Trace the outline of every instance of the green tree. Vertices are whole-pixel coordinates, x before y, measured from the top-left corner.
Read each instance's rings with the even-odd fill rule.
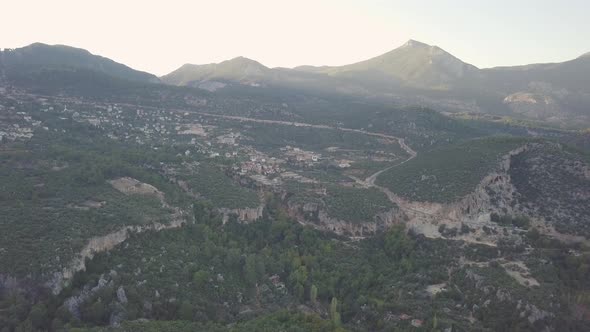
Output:
[[[196,271],[193,275],[193,282],[198,289],[204,289],[207,282],[209,278],[209,274],[207,271],[203,270],[198,270],[200,271]]]
[[[384,247],[387,254],[391,257],[398,259],[408,256],[411,252],[414,246],[413,240],[408,237],[406,233],[403,225],[396,225],[389,230],[385,238],[385,242]]]
[[[244,266],[245,281],[246,280],[248,284],[253,285],[257,282],[256,256],[252,255],[248,255],[246,258]]]
[[[330,308],[330,316],[335,326],[339,326],[341,322],[340,315],[340,313],[338,311],[338,301],[336,297],[333,297],[331,301]]]
[[[317,300],[318,289],[317,286],[312,284],[310,291],[310,301],[314,304],[316,304]]]
[[[33,327],[40,329],[48,326],[49,319],[47,309],[47,307],[43,304],[40,303],[33,306],[29,314],[29,317],[31,320]]]
[[[531,228],[527,233],[527,237],[534,243],[538,241],[541,237],[541,235],[540,231],[536,228]]]
[[[186,301],[183,301],[180,306],[178,310],[178,315],[181,320],[184,320],[189,321],[193,319],[193,307],[190,302]]]
[[[102,325],[107,322],[108,316],[108,312],[106,307],[104,303],[99,299],[91,305],[87,307],[82,310],[82,318],[85,320],[98,325]]]

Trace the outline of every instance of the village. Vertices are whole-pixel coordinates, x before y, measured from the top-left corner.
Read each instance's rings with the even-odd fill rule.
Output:
[[[75,98],[62,99],[58,100],[24,95],[12,96],[3,90],[2,97],[13,101],[27,99],[39,107],[30,113],[16,110],[15,106],[1,106],[3,120],[0,129],[0,140],[30,140],[38,129],[49,131],[58,129],[35,118],[44,113],[56,115],[62,121],[72,121],[94,127],[104,132],[105,136],[113,140],[148,146],[154,151],[169,146],[181,149],[179,156],[193,160],[211,159],[228,166],[227,171],[233,176],[251,180],[261,187],[279,187],[286,181],[313,183],[317,181],[301,174],[301,172],[329,167],[336,170],[344,170],[352,167],[355,161],[349,157],[345,159],[339,148],[329,148],[322,151],[312,151],[290,144],[270,149],[261,148],[254,138],[250,137],[247,127],[235,128],[233,124],[217,118],[213,118],[192,112],[151,108],[147,109],[125,104],[101,102],[92,102]]]

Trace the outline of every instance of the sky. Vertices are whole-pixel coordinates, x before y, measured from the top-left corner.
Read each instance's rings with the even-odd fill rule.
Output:
[[[590,0],[307,0],[165,0],[97,0],[0,0],[3,14],[0,18],[0,48],[17,48],[36,42],[80,47],[135,68],[159,75],[167,74],[185,63],[203,64],[222,61],[238,56],[254,59],[270,67],[291,67],[299,65],[343,65],[367,59],[389,51],[412,39],[439,46],[464,61],[482,68],[544,62],[558,62],[572,59],[590,51]]]

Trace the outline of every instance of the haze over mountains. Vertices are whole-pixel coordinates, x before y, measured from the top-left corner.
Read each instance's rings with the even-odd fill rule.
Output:
[[[585,331],[590,323],[590,130],[569,130],[589,126],[588,55],[563,63],[487,69],[477,68],[436,47],[413,41],[375,58],[344,66],[270,68],[243,56],[211,65],[188,65],[160,78],[80,49],[40,44],[0,52],[0,331],[220,331],[446,331]]]
[[[14,71],[65,68],[80,68],[127,80],[196,87],[213,92],[230,84],[260,87],[277,87],[307,92],[344,94],[409,105],[420,105],[446,112],[461,112],[491,114],[544,122],[556,125],[587,127],[590,122],[590,56],[586,54],[572,60],[559,63],[537,64],[521,66],[480,69],[459,59],[439,47],[410,40],[402,46],[379,56],[353,64],[341,66],[301,66],[293,68],[269,68],[254,60],[239,57],[214,64],[197,65],[186,64],[159,79],[154,75],[136,70],[81,49],[59,45],[53,46],[37,43],[22,48],[1,52],[0,62],[7,75]]]
[[[86,50],[78,48],[62,45],[48,45],[41,43],[35,43],[25,47],[7,51],[6,49],[0,53],[0,66],[4,67],[8,71],[12,71],[25,70],[29,71],[52,68],[54,69],[77,68],[83,68],[95,71],[119,78],[135,81],[158,82],[158,78],[154,75],[136,70],[107,58],[92,54]]]
[[[173,72],[162,77],[162,81],[169,84],[207,87],[206,82],[219,81],[247,84],[281,86],[290,88],[328,90],[381,98],[392,98],[403,103],[423,104],[441,110],[454,112],[458,111],[481,112],[503,115],[514,115],[530,119],[548,121],[555,123],[589,121],[588,108],[590,104],[590,57],[585,55],[573,60],[561,63],[480,69],[459,59],[438,47],[411,40],[402,46],[382,55],[360,62],[343,66],[302,66],[291,69],[266,67],[256,61],[244,58],[237,58],[216,64],[200,65],[185,65]]]
[[[180,84],[189,85],[199,81],[215,79],[250,81],[258,81],[262,83],[275,82],[280,77],[287,81],[295,81],[304,73],[316,74],[315,79],[320,80],[329,77],[353,80],[367,84],[376,81],[382,81],[399,85],[423,88],[435,88],[440,89],[447,88],[461,78],[477,71],[476,67],[462,62],[442,49],[419,42],[411,40],[402,46],[387,53],[365,61],[343,66],[302,66],[296,67],[291,70],[283,68],[268,68],[253,60],[241,57],[222,62],[218,64],[198,65],[191,65],[187,64],[175,71],[162,77],[163,81],[170,84]]]

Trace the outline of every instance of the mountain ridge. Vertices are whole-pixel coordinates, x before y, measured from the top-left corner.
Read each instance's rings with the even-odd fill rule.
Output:
[[[383,54],[363,61],[341,66],[298,66],[291,69],[268,68],[252,60],[264,69],[251,73],[241,68],[232,73],[217,70],[214,75],[203,75],[187,67],[181,70],[184,81],[172,80],[169,75],[162,77],[164,83],[179,85],[189,85],[209,80],[219,80],[261,86],[278,86],[310,91],[327,91],[387,100],[393,99],[404,104],[418,104],[448,112],[486,113],[511,116],[537,121],[548,121],[559,126],[586,123],[590,124],[590,53],[571,60],[558,63],[543,63],[520,66],[485,68],[481,69],[460,59],[440,47],[410,39],[401,46]],[[215,66],[226,67],[223,61]]]
[[[186,85],[194,81],[199,81],[215,79],[240,80],[246,79],[250,76],[261,76],[271,69],[254,60],[241,56],[217,63],[213,63],[200,65],[186,63],[176,70],[168,74],[161,77],[161,80],[169,84],[180,85]]]
[[[172,72],[159,78],[148,73],[138,71],[109,59],[78,48],[62,45],[50,45],[35,43],[22,48],[0,52],[0,72],[3,77],[15,72],[27,71],[34,73],[41,69],[79,68],[98,72],[127,80],[193,87],[213,91],[232,85],[242,85],[260,88],[275,87],[308,93],[326,93],[368,98],[383,102],[431,107],[443,112],[462,113],[485,113],[522,119],[546,122],[552,125],[582,128],[590,126],[590,53],[586,53],[574,59],[558,63],[544,63],[509,67],[479,68],[463,61],[440,47],[411,39],[402,45],[388,52],[366,60],[342,66],[300,66],[292,68],[270,68],[255,60],[241,56],[220,62],[200,65],[186,64]]]
[[[130,67],[103,56],[93,54],[87,50],[65,45],[50,45],[37,42],[21,48],[11,49],[6,49],[0,53],[1,60],[1,65],[8,70],[21,70],[25,68],[31,69],[36,68],[69,68],[88,69],[127,80],[154,83],[158,83],[159,79],[155,75],[145,72],[136,70]]]

